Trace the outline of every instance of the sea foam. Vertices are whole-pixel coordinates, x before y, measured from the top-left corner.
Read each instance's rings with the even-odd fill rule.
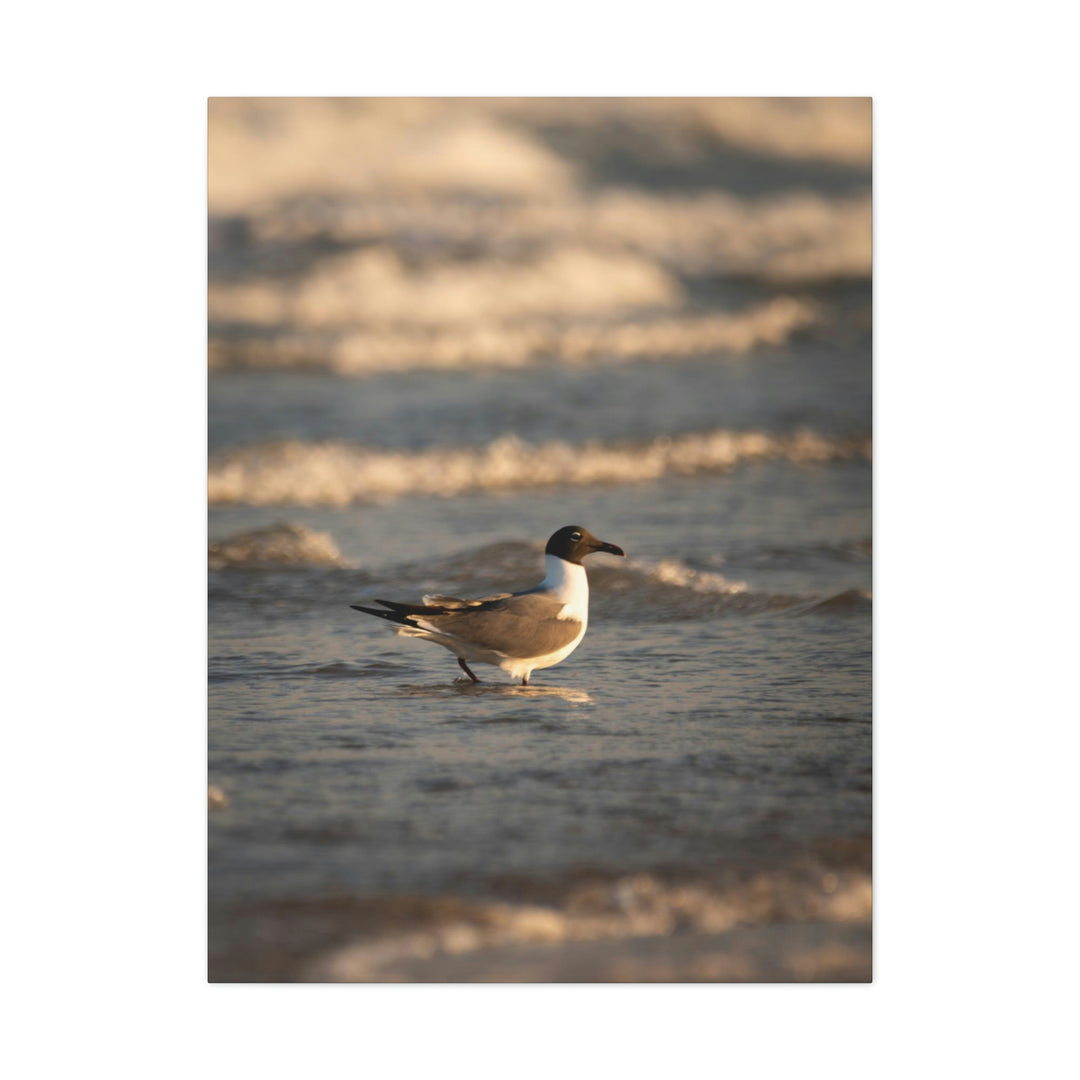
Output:
[[[208,497],[211,504],[236,503],[271,505],[344,506],[354,502],[417,495],[449,497],[468,491],[559,485],[623,484],[708,471],[726,470],[745,463],[779,461],[805,465],[871,457],[870,439],[834,437],[810,431],[787,435],[719,429],[703,433],[659,437],[645,443],[563,442],[528,443],[510,434],[478,447],[443,447],[420,450],[371,449],[341,441],[313,443],[289,440],[234,449],[212,456],[209,467]]]
[[[757,348],[782,345],[796,333],[821,321],[817,304],[783,295],[739,312],[665,316],[609,322],[579,321],[571,325],[553,318],[442,327],[368,327],[326,332],[292,328],[261,333],[217,333],[208,344],[210,369],[270,369],[326,371],[353,376],[421,370],[515,369],[546,362],[570,365],[627,363],[645,359],[667,361],[699,356],[742,356]]]
[[[341,982],[419,979],[416,963],[438,965],[441,959],[475,953],[486,954],[523,946],[667,938],[675,934],[724,935],[738,926],[804,923],[868,926],[872,908],[872,888],[869,874],[853,871],[838,873],[821,868],[815,876],[773,872],[722,887],[696,882],[666,884],[649,873],[577,886],[559,905],[432,901],[426,923],[409,932],[370,937],[330,951],[311,964],[306,978],[316,981]],[[796,977],[817,977],[817,971],[795,972]],[[422,905],[411,905],[421,915]]]

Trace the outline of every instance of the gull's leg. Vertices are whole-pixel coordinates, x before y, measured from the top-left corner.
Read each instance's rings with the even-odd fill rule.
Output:
[[[528,686],[529,684],[528,675],[525,675],[522,680],[522,686]]]
[[[470,669],[466,663],[465,660],[459,657],[458,662],[460,666],[474,683],[479,683],[480,681]]]

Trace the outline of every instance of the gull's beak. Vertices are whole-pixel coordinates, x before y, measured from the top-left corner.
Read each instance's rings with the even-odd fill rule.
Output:
[[[610,553],[621,557],[625,557],[625,552],[618,546],[610,543],[598,541],[593,550]]]

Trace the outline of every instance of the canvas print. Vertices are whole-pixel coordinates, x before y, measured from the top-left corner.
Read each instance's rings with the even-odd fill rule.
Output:
[[[868,982],[872,975],[871,101],[866,98],[212,99],[208,102],[208,971],[211,982]]]

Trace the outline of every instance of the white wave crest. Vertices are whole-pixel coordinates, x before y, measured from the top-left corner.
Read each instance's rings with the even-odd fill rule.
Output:
[[[791,192],[751,200],[721,191],[684,195],[615,188],[598,192],[539,196],[509,205],[463,206],[453,199],[410,196],[357,201],[307,202],[285,209],[251,210],[248,219],[252,237],[264,245],[300,244],[316,240],[343,246],[408,244],[408,236],[423,235],[427,242],[417,253],[429,259],[438,248],[465,247],[495,258],[518,259],[525,253],[564,245],[608,254],[630,253],[667,269],[684,273],[750,276],[771,281],[812,281],[838,276],[869,276],[872,262],[872,206],[869,194],[830,197],[810,192]]]
[[[749,462],[780,461],[805,464],[870,457],[870,440],[837,438],[807,431],[786,435],[718,429],[707,433],[659,437],[645,444],[547,442],[533,445],[508,435],[481,447],[416,450],[373,450],[342,442],[311,443],[288,441],[230,450],[210,459],[207,495],[211,503],[322,505],[342,506],[358,501],[414,495],[451,496],[467,491],[558,485],[621,484],[727,469]]]
[[[664,318],[607,325],[581,324],[566,326],[559,320],[536,320],[515,324],[488,324],[421,329],[404,327],[359,329],[332,335],[294,330],[266,337],[216,338],[209,343],[209,362],[212,369],[262,369],[323,370],[351,376],[425,369],[517,368],[546,361],[567,364],[596,364],[638,361],[643,358],[673,360],[713,353],[741,356],[756,348],[783,344],[796,332],[820,320],[817,305],[790,297],[779,297],[741,312]]]
[[[209,204],[213,213],[234,213],[262,202],[281,201],[312,193],[370,197],[381,192],[451,193],[522,198],[583,185],[591,153],[617,153],[647,147],[651,158],[688,172],[722,146],[788,160],[824,161],[867,169],[871,156],[871,103],[869,98],[556,98],[506,99],[280,98],[211,98],[209,105]],[[576,132],[576,138],[557,151],[543,132],[552,128]]]
[[[725,934],[740,923],[803,922],[867,925],[872,910],[872,887],[868,874],[853,872],[841,874],[826,871],[816,881],[796,884],[783,874],[760,874],[749,883],[721,890],[698,884],[666,885],[645,873],[604,885],[585,885],[575,890],[561,907],[485,902],[458,905],[458,917],[407,933],[372,938],[334,949],[315,961],[307,977],[317,981],[344,982],[401,979],[410,965],[447,957],[524,945],[667,938],[677,930],[705,935]]]
[[[212,282],[207,295],[210,320],[272,326],[285,325],[309,329],[360,326],[395,326],[484,325],[492,320],[518,319],[552,314],[575,317],[616,313],[632,308],[668,309],[682,301],[682,291],[674,277],[652,262],[634,253],[607,253],[569,244],[548,250],[525,262],[490,257],[467,263],[439,262],[411,269],[390,246],[375,246],[326,258],[297,283],[270,276],[243,282]]]
[[[483,106],[443,99],[210,98],[208,202],[213,213],[237,212],[263,201],[286,199],[310,192],[363,195],[386,190],[410,192],[465,191],[492,196],[513,196],[558,190],[575,181],[576,168],[522,127],[506,123]]]
[[[637,570],[645,574],[649,580],[655,583],[689,589],[696,592],[730,595],[742,594],[748,592],[748,585],[744,582],[729,580],[719,573],[694,569],[680,560],[668,558],[652,562],[648,560],[629,560],[626,570]]]

